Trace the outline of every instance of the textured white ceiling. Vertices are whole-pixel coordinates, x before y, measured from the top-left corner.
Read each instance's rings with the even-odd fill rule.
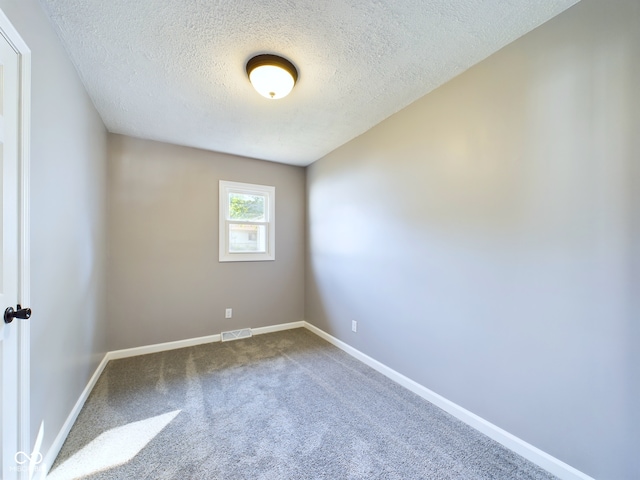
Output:
[[[158,0],[41,0],[109,131],[149,139],[297,165],[307,165],[360,134],[509,43],[576,3],[577,0]],[[246,60],[259,53],[277,53],[295,62],[300,77],[291,95],[281,100],[267,100],[254,91],[245,74]]]

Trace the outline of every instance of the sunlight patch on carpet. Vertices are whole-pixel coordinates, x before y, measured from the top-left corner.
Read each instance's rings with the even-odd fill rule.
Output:
[[[158,434],[182,411],[176,410],[171,412],[139,421],[134,422],[115,428],[103,433],[96,438],[67,460],[47,476],[47,480],[66,480],[79,478],[124,464],[132,459]]]

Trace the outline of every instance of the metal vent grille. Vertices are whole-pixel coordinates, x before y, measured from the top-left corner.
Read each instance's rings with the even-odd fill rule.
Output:
[[[222,342],[240,339],[245,338],[252,337],[252,332],[250,328],[245,328],[245,329],[223,332],[221,334],[221,340]]]

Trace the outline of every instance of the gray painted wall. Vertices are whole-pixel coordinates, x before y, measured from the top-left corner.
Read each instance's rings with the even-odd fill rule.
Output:
[[[109,135],[108,304],[109,349],[113,350],[209,335],[245,327],[260,327],[303,320],[304,311],[304,247],[305,169],[117,135]],[[218,263],[218,183],[219,179],[276,186],[276,260],[268,262],[246,262]],[[224,310],[233,307],[233,319],[224,319]]]
[[[105,241],[106,151],[107,133],[61,44],[36,0],[0,0],[0,6],[32,50],[31,198],[31,292],[33,315],[31,319],[31,411],[31,425],[33,440],[42,421],[46,424],[42,451],[46,453],[106,351],[105,330]]]
[[[640,118],[640,4],[637,0],[599,1],[585,0],[309,167],[307,173],[308,217],[308,261],[306,275],[306,320],[458,404],[567,463],[599,479],[640,479],[638,423],[639,388],[638,329],[640,182],[638,175]],[[351,319],[359,320],[358,334],[350,331]]]

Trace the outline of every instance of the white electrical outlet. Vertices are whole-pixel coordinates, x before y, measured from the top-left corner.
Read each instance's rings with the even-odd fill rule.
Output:
[[[357,322],[356,320],[352,320],[351,327],[351,328],[353,332],[357,332]]]
[[[232,308],[227,308],[225,311],[225,318],[230,319],[228,318],[232,318]]]

